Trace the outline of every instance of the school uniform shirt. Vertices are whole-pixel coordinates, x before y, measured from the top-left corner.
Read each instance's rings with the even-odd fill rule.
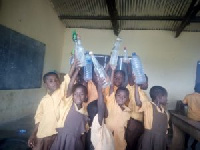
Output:
[[[115,150],[114,145],[114,141],[112,133],[107,127],[105,123],[104,125],[104,119],[101,126],[99,123],[98,119],[98,115],[97,113],[93,120],[91,128],[91,139],[92,145],[93,145],[95,150]]]
[[[123,106],[124,110],[122,110],[120,106],[116,103],[114,91],[111,95],[106,97],[106,104],[108,112],[108,116],[106,119],[106,126],[113,132],[114,140],[115,150],[125,150],[127,143],[126,145],[125,136],[125,129],[127,126],[128,121],[130,118],[130,112],[131,110],[127,107],[125,105]]]
[[[164,114],[164,112],[167,116],[167,117],[169,121],[169,116],[168,112],[164,109],[165,108],[161,106],[161,109],[154,103],[151,101],[144,101],[146,102],[142,102],[142,105],[139,109],[138,105],[137,108],[138,112],[144,112],[144,128],[149,130],[152,129],[153,117],[153,105],[155,106],[157,111]],[[169,125],[168,126],[169,128]]]
[[[64,127],[64,124],[67,116],[73,103],[73,96],[69,96],[71,97],[65,98],[65,100],[61,102],[60,106],[60,110],[59,113],[60,111],[60,116],[59,120],[57,124],[57,128],[61,128]],[[83,107],[81,109],[77,109],[79,108],[75,105],[75,110],[80,113],[86,116],[88,116],[88,113],[86,107],[85,108],[83,104]],[[87,123],[87,129],[89,129],[89,125]]]
[[[190,118],[196,121],[200,121],[200,94],[198,93],[192,93],[194,94],[189,94],[184,98],[183,102],[184,104],[188,104],[188,114],[187,114],[189,118]]]
[[[104,97],[111,95],[110,94],[110,87],[110,86],[103,89],[103,93]],[[116,86],[114,86],[114,91],[112,92],[116,93],[116,90],[119,88]],[[106,100],[106,99],[105,98],[105,100]]]
[[[87,107],[89,103],[93,101],[98,99],[98,94],[97,89],[93,82],[92,81],[88,81],[88,101],[84,103],[84,107]]]
[[[73,103],[73,96],[69,96],[71,97],[65,98],[65,100],[61,102],[60,107],[60,116],[59,120],[57,124],[57,128],[63,128],[64,126],[65,121],[68,114]],[[73,106],[75,106],[75,110],[80,113],[86,116],[88,116],[88,113],[86,107],[85,108],[83,104],[83,107],[81,109],[77,109],[79,108],[75,105]],[[86,127],[88,131],[89,128],[89,125],[87,123]]]
[[[134,93],[135,93],[135,87],[133,86],[127,85],[127,87],[126,87],[129,91],[129,97],[130,101],[128,105],[128,106],[131,110],[131,118],[132,118],[141,122],[143,122],[144,118],[144,113],[142,112],[138,112],[136,107],[137,107],[136,105]],[[149,99],[145,92],[142,90],[140,89],[142,88],[138,87],[138,91],[140,98],[141,102],[149,101]]]
[[[66,96],[66,93],[70,79],[69,75],[68,74],[64,76],[64,81],[61,83],[60,88],[55,91],[54,91],[52,95],[49,95],[47,92],[46,96],[44,96],[39,104],[38,109],[37,107],[36,113],[34,118],[35,120],[35,124],[39,123],[37,134],[37,138],[42,138],[47,137],[53,135],[57,133],[56,131],[57,123],[59,119],[60,115],[59,110],[59,106],[62,100],[64,100]]]

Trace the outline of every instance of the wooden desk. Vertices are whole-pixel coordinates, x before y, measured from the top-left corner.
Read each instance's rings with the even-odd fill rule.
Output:
[[[191,136],[195,139],[199,141],[200,141],[200,122],[194,121],[185,116],[180,115],[175,113],[176,112],[171,111],[170,114],[171,114],[171,118],[173,130],[173,135],[172,144],[170,149],[173,150],[184,150],[185,137],[185,133],[189,134]]]

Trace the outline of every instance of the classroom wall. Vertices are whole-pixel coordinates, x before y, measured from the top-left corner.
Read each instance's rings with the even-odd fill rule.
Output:
[[[124,46],[126,46],[130,55],[134,50],[141,58],[142,62],[144,66],[145,71],[149,78],[149,87],[156,85],[160,85],[166,88],[168,92],[169,97],[169,101],[168,108],[173,110],[175,107],[176,100],[182,100],[186,94],[193,92],[194,85],[195,81],[196,67],[197,61],[200,60],[200,33],[196,32],[183,32],[178,38],[174,38],[175,33],[168,31],[162,31],[134,30],[130,31],[126,30],[125,31],[121,31],[119,36],[121,37],[123,41],[121,46],[121,50]],[[82,39],[82,43],[86,50],[90,50],[97,54],[110,54],[111,49],[116,38],[111,30],[103,30],[81,29],[75,29],[80,35]],[[63,55],[62,60],[61,71],[66,72],[68,71],[68,60],[70,53],[74,46],[72,41],[71,34],[74,29],[66,29],[65,34],[65,39]],[[146,92],[149,93],[148,89]],[[122,50],[121,51],[120,54],[122,54]]]
[[[61,64],[61,58],[63,46],[64,38],[65,27],[58,18],[56,13],[48,0],[0,0],[0,24],[5,26],[30,37],[42,42],[46,44],[45,58],[44,63],[44,69],[43,73],[50,71],[55,70],[59,71]],[[27,115],[34,114],[37,106],[42,97],[46,92],[44,88],[37,88],[39,89],[17,90],[10,90],[6,91],[0,90],[0,123],[2,123],[17,119]]]

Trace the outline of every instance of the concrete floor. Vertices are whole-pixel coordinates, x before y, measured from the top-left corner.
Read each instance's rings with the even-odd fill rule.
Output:
[[[32,131],[34,128],[34,119],[32,114],[31,116],[27,116],[22,118],[18,120],[13,121],[5,124],[0,125],[0,150],[30,150],[27,145],[27,141],[32,132]],[[188,147],[190,147],[191,144],[193,140],[191,137],[189,141]],[[200,143],[198,143],[196,149],[196,150],[200,150]],[[26,130],[26,132],[24,133],[20,133],[19,130]],[[189,150],[193,150],[190,148],[186,149]]]
[[[28,138],[32,132],[32,131],[34,127],[34,123],[33,116],[27,116],[22,118],[18,120],[17,120],[7,123],[0,125],[0,150],[29,150],[28,145],[27,147],[27,142]],[[23,133],[20,133],[20,130],[24,130],[27,132]]]

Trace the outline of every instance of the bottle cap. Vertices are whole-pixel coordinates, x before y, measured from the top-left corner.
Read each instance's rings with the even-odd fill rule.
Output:
[[[75,29],[72,33],[72,40],[75,42],[77,39],[77,34]]]
[[[93,55],[93,52],[91,51],[88,53],[91,55]]]
[[[118,36],[116,40],[118,41],[122,41],[123,40],[119,37]]]

